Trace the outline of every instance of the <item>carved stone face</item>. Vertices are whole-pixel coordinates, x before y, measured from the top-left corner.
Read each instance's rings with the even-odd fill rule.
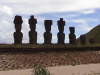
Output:
[[[23,17],[19,16],[16,15],[14,19],[14,23],[15,25],[18,24],[22,24],[23,23],[22,18]]]
[[[64,22],[63,18],[59,18],[61,19],[57,21],[57,23],[58,27],[60,25],[61,26],[65,26],[65,20]]]
[[[70,33],[74,34],[75,32],[75,28],[73,27],[69,27]]]
[[[45,25],[45,28],[46,32],[50,32],[51,30],[51,25]]]
[[[22,27],[21,23],[22,24],[23,23],[22,18],[21,16],[15,16],[14,21],[13,21],[15,25],[15,28],[16,32],[20,32]]]
[[[32,15],[28,21],[29,25],[31,31],[35,31],[36,29],[37,19],[35,19],[33,15]]]
[[[37,24],[37,19],[34,18],[34,16],[31,16],[28,22],[30,24]]]
[[[52,20],[45,20],[44,23],[46,25],[52,25]]]
[[[59,18],[61,19],[57,21],[57,25],[58,25],[59,32],[62,32],[63,34],[65,23],[65,21],[63,21],[63,18]]]
[[[44,21],[46,32],[50,32],[51,30],[52,20],[45,20],[45,23]]]

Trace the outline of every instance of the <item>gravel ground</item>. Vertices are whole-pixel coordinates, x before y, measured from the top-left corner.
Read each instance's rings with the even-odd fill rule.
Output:
[[[34,53],[0,53],[0,71],[10,70],[19,69],[24,69],[33,68],[38,65],[45,66],[54,66],[67,65],[71,65],[73,66],[83,64],[98,63],[100,63],[100,51],[72,51],[74,52],[70,51],[65,51],[67,52],[50,52],[46,53],[48,52]]]

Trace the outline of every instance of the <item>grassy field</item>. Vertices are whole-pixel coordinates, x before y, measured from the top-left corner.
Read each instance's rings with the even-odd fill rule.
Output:
[[[56,44],[0,44],[0,48],[66,48],[70,47],[68,48],[72,47],[70,48],[75,47],[100,47],[100,44],[94,44],[82,45],[78,44],[76,45],[64,44],[66,45]]]

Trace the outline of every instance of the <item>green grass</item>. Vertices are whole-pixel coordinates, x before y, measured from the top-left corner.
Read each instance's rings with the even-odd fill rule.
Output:
[[[31,75],[51,75],[49,71],[48,72],[47,68],[41,66],[37,66],[37,68],[36,66],[32,72],[34,73]]]
[[[100,25],[98,25],[92,29],[87,33],[85,34],[86,36],[87,43],[89,43],[89,39],[92,38],[96,41],[94,42],[98,44],[99,43],[100,45]]]
[[[67,45],[54,44],[49,45],[51,44],[0,44],[0,48],[65,48],[72,47],[70,48],[75,47],[100,47],[100,44],[93,44],[81,45],[79,44],[75,45],[65,44]]]

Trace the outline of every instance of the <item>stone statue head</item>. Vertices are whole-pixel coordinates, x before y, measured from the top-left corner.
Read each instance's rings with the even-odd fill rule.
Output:
[[[75,27],[69,27],[70,33],[73,34],[75,33]]]
[[[22,17],[17,15],[16,15],[13,22],[14,22],[15,25],[20,24],[24,23],[23,22]]]
[[[46,32],[50,32],[51,30],[52,20],[45,20],[44,23],[46,31]]]

